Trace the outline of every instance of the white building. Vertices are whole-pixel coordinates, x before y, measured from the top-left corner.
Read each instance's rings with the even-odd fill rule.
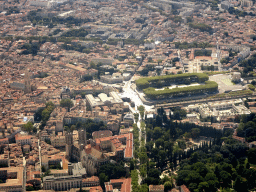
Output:
[[[187,108],[188,111],[193,113],[194,114],[196,112],[200,114],[201,118],[213,117],[218,120],[219,119],[222,117],[227,117],[236,115],[249,114],[251,113],[249,109],[245,107],[242,100],[241,99],[237,99],[235,100],[229,100],[217,102],[208,102],[206,105],[206,103],[191,105],[190,104]],[[187,114],[192,116],[191,117],[189,116],[187,117],[192,119],[195,116],[191,114]]]
[[[114,73],[111,75],[104,75],[100,76],[100,80],[105,83],[113,84],[118,83],[122,83],[123,81],[127,81],[131,78],[131,74],[129,73],[123,73],[125,74],[118,73]]]
[[[99,97],[95,97],[91,94],[86,95],[85,98],[86,96],[87,105],[88,105],[92,108],[93,108],[97,106],[111,105],[115,104],[119,104],[123,103],[123,102],[119,95],[115,92],[110,92],[108,97],[108,95],[104,93],[101,93],[97,96]]]

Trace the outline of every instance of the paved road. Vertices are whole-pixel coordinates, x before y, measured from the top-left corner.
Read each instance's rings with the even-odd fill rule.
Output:
[[[135,110],[132,110],[133,113],[138,112],[137,108],[139,107],[137,106],[143,105],[145,107],[145,111],[153,110],[151,109],[155,106],[151,105],[151,106],[143,104],[143,103],[139,96],[131,87],[132,85],[131,80],[124,83],[126,84],[123,87],[123,92],[118,95],[123,96],[130,98],[133,103],[134,101],[135,105]]]

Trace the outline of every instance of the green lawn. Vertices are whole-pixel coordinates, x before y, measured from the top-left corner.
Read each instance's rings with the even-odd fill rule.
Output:
[[[223,79],[222,81],[225,85],[230,86],[234,85],[234,83],[229,79]]]

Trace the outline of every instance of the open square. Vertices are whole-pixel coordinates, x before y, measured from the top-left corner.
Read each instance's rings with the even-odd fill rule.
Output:
[[[230,78],[226,78],[228,79],[223,79],[222,81],[225,85],[229,86],[233,86],[234,84],[231,80]]]
[[[218,85],[219,94],[220,93],[224,93],[225,92],[237,90],[242,90],[246,88],[241,84],[233,84],[233,82],[231,80],[231,75],[225,74],[219,74],[217,75],[209,76],[209,80],[211,81],[215,81]]]

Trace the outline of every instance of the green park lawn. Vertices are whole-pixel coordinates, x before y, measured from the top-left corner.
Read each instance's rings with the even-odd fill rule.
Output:
[[[222,81],[225,85],[230,86],[234,85],[234,83],[230,80],[232,79],[223,79]]]

